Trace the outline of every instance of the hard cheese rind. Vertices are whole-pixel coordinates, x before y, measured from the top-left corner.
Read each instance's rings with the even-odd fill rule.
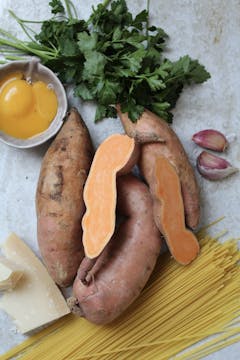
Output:
[[[0,258],[0,291],[10,290],[14,288],[19,280],[22,276],[23,273],[21,269],[9,260],[5,258]]]
[[[26,333],[61,317],[69,313],[70,311],[65,300],[60,291],[49,275],[45,267],[26,244],[18,238],[15,234],[11,234],[2,246],[4,254],[7,258],[13,262],[23,270],[23,276],[20,280],[17,287],[12,292],[6,292],[0,300],[0,307],[13,317],[18,328],[22,333]]]

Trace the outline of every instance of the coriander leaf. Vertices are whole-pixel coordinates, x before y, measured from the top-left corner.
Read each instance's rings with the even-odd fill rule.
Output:
[[[119,83],[109,80],[105,80],[104,85],[98,94],[99,100],[102,104],[115,104],[117,100],[117,93],[121,91],[121,87]]]
[[[127,78],[133,76],[134,76],[134,72],[130,69],[121,67],[122,66],[117,66],[113,68],[113,70],[115,73],[116,74],[121,78],[121,77],[125,77]]]
[[[79,41],[78,42],[79,49],[84,53],[91,50],[95,50],[97,45],[98,39],[98,35],[96,32],[89,34],[85,31],[78,34],[77,37]]]
[[[98,104],[96,109],[95,116],[95,123],[100,121],[106,116],[107,112],[107,106],[100,104]]]
[[[147,77],[146,80],[147,82],[152,91],[156,91],[160,89],[164,89],[165,88],[165,84],[164,84],[163,80],[159,79],[158,75],[153,75],[155,76]]]
[[[145,35],[138,33],[134,33],[126,39],[126,43],[131,44],[129,45],[133,45],[133,46],[138,48],[143,47],[143,41],[147,39]]]
[[[154,102],[156,103],[152,103],[152,108],[153,108],[159,112],[160,111],[164,111],[169,109],[170,108],[170,104],[167,102],[158,103]]]
[[[86,59],[84,63],[84,79],[92,78],[92,76],[101,75],[103,74],[105,65],[106,65],[107,61],[106,57],[102,54],[96,51],[89,51],[85,53],[85,59]]]
[[[65,38],[63,35],[60,39],[59,37],[59,47],[62,55],[68,57],[70,57],[81,54],[80,53],[80,52],[77,45],[75,41],[69,38]]]
[[[90,92],[89,88],[87,87],[85,83],[80,83],[82,84],[77,85],[74,90],[74,96],[78,96],[82,98],[83,100],[87,101],[92,100],[94,99],[94,95]]]
[[[146,49],[142,48],[132,53],[129,52],[123,56],[119,59],[122,64],[127,68],[129,67],[131,71],[137,73],[138,71],[141,67],[142,62],[145,55],[145,50]]]
[[[148,17],[148,11],[146,10],[141,11],[138,15],[137,13],[137,15],[134,20],[133,19],[132,26],[133,26],[140,30],[144,29],[143,28],[143,24],[141,23],[147,23]]]
[[[131,13],[128,12],[128,9],[125,0],[118,0],[111,3],[111,11],[108,13],[110,13],[112,18],[118,20],[119,23],[121,19],[124,23],[126,24],[124,25],[130,25],[132,21],[132,17]]]
[[[119,26],[117,26],[114,30],[113,32],[112,39],[114,41],[120,40],[121,39],[122,31],[121,27]]]
[[[127,112],[130,119],[135,123],[143,112],[144,111],[144,107],[140,105],[136,104],[136,102],[133,98],[129,98],[128,100],[122,103],[121,104],[121,110],[123,113]]]
[[[100,104],[97,107],[95,115],[95,121],[96,123],[102,120],[107,117],[108,118],[117,118],[117,112],[115,108],[116,107],[111,106],[107,106]]]
[[[66,71],[65,69],[64,78],[64,82],[70,83],[71,82],[76,78],[77,71],[75,67],[67,67]]]
[[[210,74],[205,70],[204,66],[200,65],[198,61],[197,60],[193,60],[187,55],[183,57],[182,57],[178,60],[172,63],[171,75],[169,79],[166,81],[177,82],[181,82],[182,84],[187,83],[193,83],[191,82],[200,83],[206,81],[210,76]]]
[[[149,48],[153,47],[156,48],[160,52],[164,49],[165,41],[165,40],[168,36],[162,28],[156,28],[153,35],[149,35],[148,40],[148,46]]]
[[[191,60],[189,56],[187,55],[180,58],[172,64],[172,69],[171,73],[174,74],[184,74],[188,73],[190,65],[190,60]]]
[[[108,106],[107,109],[106,113],[106,117],[115,118],[117,118],[117,113],[116,108],[112,106]]]
[[[211,77],[209,73],[210,72],[207,72],[204,66],[200,64],[199,63],[197,60],[192,60],[190,64],[191,72],[191,81],[196,83],[197,84],[202,83],[207,80]]]
[[[169,123],[172,123],[173,115],[168,111],[159,109],[159,107],[155,105],[157,104],[153,104],[150,106],[150,110],[156,114],[161,118]]]
[[[61,1],[59,0],[52,0],[49,2],[49,6],[52,8],[51,11],[53,14],[64,13],[65,11],[64,6],[63,6]]]

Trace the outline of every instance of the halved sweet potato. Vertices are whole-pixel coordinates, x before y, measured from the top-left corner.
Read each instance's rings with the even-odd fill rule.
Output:
[[[184,265],[188,264],[194,259],[195,259],[199,251],[199,244],[194,234],[185,227],[184,206],[181,191],[181,185],[176,171],[165,156],[161,156],[156,159],[156,183],[154,203],[155,212],[155,220],[158,226],[161,227],[162,231],[172,255],[178,262]]]
[[[95,154],[86,184],[84,190],[84,200],[87,209],[82,221],[83,233],[83,243],[86,256],[91,259],[98,256],[112,237],[115,229],[115,222],[116,218],[115,214],[117,194],[116,185],[116,179],[117,175],[121,175],[129,172],[136,163],[138,158],[138,147],[133,139],[126,135],[118,134],[114,134],[109,137],[100,145]]]

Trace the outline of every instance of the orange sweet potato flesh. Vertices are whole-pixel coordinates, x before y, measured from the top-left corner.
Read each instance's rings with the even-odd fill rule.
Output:
[[[162,156],[156,159],[156,183],[154,207],[158,216],[155,220],[160,224],[162,231],[172,255],[179,263],[186,265],[196,258],[199,252],[199,244],[194,234],[190,230],[186,229],[185,224],[184,209],[179,178],[175,169],[170,163],[166,157]]]
[[[122,113],[119,106],[117,106],[118,113],[126,133],[131,137],[135,138],[138,142],[142,143],[141,150],[141,154],[139,162],[139,166],[142,174],[149,185],[151,191],[154,197],[154,186],[156,182],[156,173],[155,169],[156,163],[156,159],[160,156],[165,156],[175,168],[180,179],[186,222],[187,226],[193,229],[197,227],[200,217],[200,209],[199,190],[193,169],[189,161],[186,153],[179,139],[174,131],[166,122],[150,111],[146,110],[144,112],[138,121],[134,123],[129,119],[127,113]]]
[[[85,209],[83,198],[83,189],[91,164],[94,151],[88,130],[76,109],[72,109],[62,128],[52,143],[44,157],[41,168],[36,195],[37,225],[38,241],[41,253],[45,264],[51,276],[57,284],[64,287],[71,285],[75,277],[80,263],[84,255],[84,250],[82,244],[82,233],[81,222]]]
[[[161,236],[153,218],[153,202],[148,188],[142,181],[129,174],[117,178],[117,190],[118,194],[117,209],[124,218],[114,234],[112,238],[98,258],[93,260],[85,258],[81,263],[73,287],[73,297],[68,299],[68,303],[73,313],[77,314],[84,317],[90,321],[97,324],[105,324],[111,322],[123,313],[127,308],[138,296],[152,273],[161,249]]]
[[[95,154],[84,190],[84,200],[86,207],[86,212],[82,220],[83,234],[83,243],[86,256],[91,259],[97,257],[102,251],[114,233],[116,216],[115,215],[117,194],[116,185],[116,177],[121,174],[128,173],[138,160],[138,147],[134,140],[126,135],[118,134],[114,134],[109,137],[100,145]]]

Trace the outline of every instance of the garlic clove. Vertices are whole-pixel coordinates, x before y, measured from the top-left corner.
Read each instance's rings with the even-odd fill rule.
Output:
[[[193,135],[192,140],[198,145],[204,148],[219,152],[223,152],[228,146],[228,142],[225,136],[219,131],[212,129],[208,129],[200,131],[199,132]]]
[[[209,153],[205,151],[204,151],[198,156],[197,161],[197,168],[200,174],[205,178],[209,180],[220,180],[231,175],[232,174],[238,171],[238,169],[234,167],[226,160],[222,158]]]

